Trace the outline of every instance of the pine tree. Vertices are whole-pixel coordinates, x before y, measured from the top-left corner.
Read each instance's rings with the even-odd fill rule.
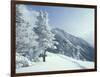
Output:
[[[26,12],[28,13],[26,14],[31,13],[26,9],[25,5],[16,5],[16,52],[20,53],[21,54],[24,56],[25,56],[31,60],[33,59],[34,55],[32,55],[34,52],[33,48],[36,47],[37,43],[35,40],[36,35],[35,34],[33,30],[33,25],[31,25],[31,23],[24,17],[26,16],[25,13]]]
[[[39,11],[39,16],[37,16],[36,28],[35,26],[34,30],[36,34],[37,34],[39,38],[37,40],[39,43],[37,53],[38,53],[37,57],[41,54],[42,54],[43,60],[44,63],[45,61],[46,52],[47,48],[53,48],[55,43],[54,39],[55,41],[54,35],[51,31],[50,27],[48,23],[48,13],[47,12]]]

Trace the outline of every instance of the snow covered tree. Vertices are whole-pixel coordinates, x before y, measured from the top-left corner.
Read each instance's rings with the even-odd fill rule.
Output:
[[[31,65],[30,59],[29,61],[28,58],[25,57],[16,52],[16,68],[27,67]]]
[[[54,35],[51,31],[50,27],[48,23],[48,13],[46,11],[42,12],[44,11],[39,11],[39,15],[37,17],[36,27],[34,27],[34,30],[36,34],[37,34],[39,38],[37,40],[39,43],[37,50],[37,57],[41,54],[42,54],[43,60],[44,63],[45,61],[46,52],[47,48],[57,48],[53,45],[57,42],[53,40],[55,40]]]
[[[32,57],[32,55],[34,52],[33,48],[34,49],[35,46],[36,48],[37,42],[35,40],[36,36],[33,30],[33,24],[32,26],[30,22],[29,22],[27,14],[31,13],[26,9],[25,5],[21,5],[19,4],[17,5],[16,6],[16,52],[21,54],[22,56],[26,57],[30,60],[32,60],[34,56],[34,54]]]
[[[77,51],[75,52],[77,52],[76,55],[76,59],[80,60],[82,57],[82,60],[85,60],[84,55],[81,54],[81,52],[85,52],[85,51],[82,47],[78,45],[79,46],[76,46]]]

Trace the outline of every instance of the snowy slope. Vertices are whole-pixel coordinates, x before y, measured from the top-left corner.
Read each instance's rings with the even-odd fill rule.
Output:
[[[41,62],[35,62],[31,64],[33,65],[29,67],[25,67],[16,69],[16,73],[33,72],[38,72],[49,71],[64,70],[69,70],[84,69],[89,69],[94,68],[94,62],[84,61],[79,61],[68,57],[60,54],[56,54],[48,52],[47,53],[46,62],[42,62],[42,58],[41,60],[40,58]]]

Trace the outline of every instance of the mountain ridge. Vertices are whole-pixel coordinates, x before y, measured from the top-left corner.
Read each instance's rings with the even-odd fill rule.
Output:
[[[55,53],[60,53],[73,58],[77,59],[90,61],[94,61],[94,50],[92,46],[84,40],[80,38],[70,34],[61,29],[57,28],[53,28],[52,31],[55,35],[56,41],[60,44],[57,45],[55,44],[57,48],[58,49],[50,49],[49,47],[48,51],[51,51]]]

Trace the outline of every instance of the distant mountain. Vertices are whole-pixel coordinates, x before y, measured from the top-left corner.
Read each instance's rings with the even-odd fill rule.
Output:
[[[83,60],[90,61],[94,61],[94,48],[90,45],[84,40],[78,37],[75,37],[75,36],[68,33],[63,30],[58,28],[54,28],[53,30],[52,28],[52,31],[55,35],[56,40],[59,44],[56,45],[57,49],[50,49],[49,47],[48,51],[50,52],[63,54],[67,56],[71,57],[75,59]]]

